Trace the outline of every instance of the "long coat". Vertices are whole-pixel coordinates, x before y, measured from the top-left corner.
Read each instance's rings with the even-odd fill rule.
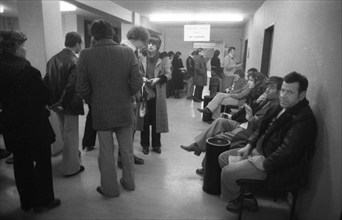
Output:
[[[197,55],[199,56],[194,57],[194,85],[199,86],[206,86],[207,84],[207,71],[205,58],[201,57],[203,56]]]
[[[76,85],[77,89],[85,100],[92,106],[93,129],[98,130],[108,130],[117,127],[131,126],[133,119],[132,111],[131,96],[138,92],[143,83],[141,74],[139,73],[138,62],[131,48],[122,46],[109,39],[100,40],[92,47],[81,51],[77,71],[77,81]]]
[[[166,99],[166,83],[162,83],[164,84],[157,84],[156,87],[156,133],[165,133],[169,131],[168,124],[168,119]],[[163,75],[168,79],[166,80],[170,80],[172,76],[171,71],[171,64],[170,60],[166,57],[162,59],[159,58],[155,67],[154,72],[154,77],[157,78]],[[147,61],[145,56],[141,60],[140,70],[143,75],[146,76],[146,71]],[[143,131],[144,123],[144,118],[139,117],[137,123],[137,130],[142,131]]]

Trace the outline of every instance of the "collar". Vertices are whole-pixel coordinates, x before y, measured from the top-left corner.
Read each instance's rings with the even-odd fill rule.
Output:
[[[117,45],[119,44],[114,41],[115,40],[109,39],[102,39],[95,42],[97,43],[92,47],[95,47],[107,45]]]
[[[66,51],[70,51],[74,56],[77,56],[75,52],[70,48],[67,47],[63,49]]]
[[[134,51],[138,50],[137,49],[129,40],[123,40],[121,43],[121,45],[128,46],[129,47]]]

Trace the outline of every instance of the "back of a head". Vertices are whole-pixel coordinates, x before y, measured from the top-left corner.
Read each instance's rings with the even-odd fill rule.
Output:
[[[24,43],[27,39],[27,37],[23,33],[15,31],[2,30],[1,32],[0,30],[0,54],[6,53],[15,54],[18,47]]]
[[[141,26],[134,26],[127,32],[126,36],[128,40],[134,40],[138,41],[139,40],[143,42],[145,44],[147,44],[148,39],[150,38],[149,33],[146,28],[145,28]]]
[[[161,53],[160,52],[159,58],[163,59],[163,58],[167,57],[167,52],[165,51]]]
[[[174,56],[175,59],[179,59],[179,56],[181,56],[181,52],[177,51]]]
[[[219,50],[215,50],[214,53],[213,57],[218,57],[220,55],[220,51]]]
[[[167,54],[168,58],[169,57],[173,56],[172,57],[174,56],[174,52],[173,51],[169,51]]]
[[[82,41],[82,37],[79,33],[75,32],[68,32],[65,37],[65,45],[64,43],[65,47],[73,48],[72,47],[76,46],[76,43],[81,43]]]
[[[294,71],[284,76],[284,82],[289,83],[293,83],[298,82],[299,84],[299,93],[307,90],[308,86],[308,82],[307,78],[303,75],[295,71]]]
[[[245,74],[243,70],[242,69],[238,69],[234,72],[235,76],[237,74],[241,77],[239,78],[244,78],[245,76]]]
[[[196,50],[192,52],[191,55],[194,56],[198,55],[198,51]]]
[[[112,39],[114,34],[114,31],[110,23],[103,19],[98,19],[94,21],[93,20],[90,30],[93,37],[94,35],[95,40],[110,39]]]

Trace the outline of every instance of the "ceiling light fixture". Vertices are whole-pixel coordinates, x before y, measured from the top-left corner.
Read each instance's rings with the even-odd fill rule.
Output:
[[[0,5],[0,13],[4,13],[4,6]]]
[[[64,1],[60,1],[60,11],[76,11],[76,6],[73,5],[69,3]]]
[[[150,16],[150,21],[159,22],[186,22],[197,21],[206,22],[204,21],[213,22],[229,22],[236,21],[234,22],[243,21],[243,16],[239,14],[230,14],[224,13],[226,14],[155,14]]]

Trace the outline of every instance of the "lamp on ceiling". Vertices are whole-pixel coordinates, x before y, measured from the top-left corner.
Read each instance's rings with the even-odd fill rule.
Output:
[[[150,16],[150,21],[159,22],[198,22],[196,21],[205,22],[236,22],[243,21],[243,16],[239,14],[218,13],[196,14],[180,14],[174,13],[176,14],[154,14]]]
[[[64,12],[67,11],[76,11],[76,6],[73,5],[69,3],[64,1],[60,1],[60,11]]]

